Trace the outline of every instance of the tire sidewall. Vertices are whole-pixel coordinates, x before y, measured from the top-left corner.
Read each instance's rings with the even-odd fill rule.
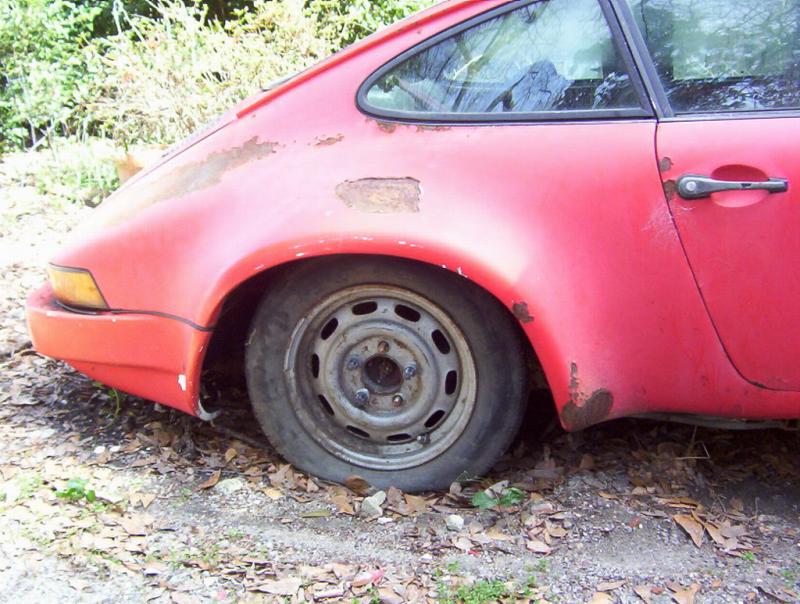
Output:
[[[394,486],[407,492],[445,488],[455,480],[464,480],[484,475],[508,447],[516,434],[522,417],[527,383],[525,353],[519,332],[505,308],[488,294],[470,281],[443,270],[399,259],[364,257],[348,257],[307,261],[284,272],[276,278],[256,311],[246,349],[246,369],[249,393],[256,417],[273,446],[292,464],[302,470],[335,482],[343,482],[348,476],[357,475],[379,488]],[[288,380],[295,372],[287,370],[287,352],[298,324],[318,302],[338,291],[359,285],[385,285],[404,288],[426,298],[448,314],[461,330],[474,359],[477,383],[475,404],[471,418],[456,442],[434,459],[413,468],[398,470],[377,470],[348,463],[323,448],[298,419],[295,410],[302,402],[295,399]]]

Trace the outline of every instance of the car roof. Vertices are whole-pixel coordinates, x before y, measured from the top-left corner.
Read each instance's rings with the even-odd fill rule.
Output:
[[[365,52],[375,46],[388,37],[407,31],[452,12],[460,10],[466,6],[477,5],[485,6],[486,11],[509,0],[445,0],[429,8],[416,13],[389,26],[343,49],[318,63],[288,79],[284,82],[256,97],[247,100],[235,109],[236,116],[240,118],[253,111],[275,98],[356,55]]]

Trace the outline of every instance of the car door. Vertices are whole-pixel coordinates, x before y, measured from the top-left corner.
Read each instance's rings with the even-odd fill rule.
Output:
[[[639,39],[650,52],[642,64],[661,85],[654,89],[664,115],[658,127],[657,154],[670,209],[702,297],[727,354],[741,375],[756,385],[779,390],[800,390],[800,147],[800,2],[795,0],[627,0],[628,17],[638,24]]]

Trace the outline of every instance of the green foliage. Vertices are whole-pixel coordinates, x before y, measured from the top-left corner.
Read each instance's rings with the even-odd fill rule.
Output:
[[[120,154],[109,141],[84,137],[82,138],[55,138],[48,148],[31,152],[26,162],[16,162],[18,167],[13,178],[25,185],[34,185],[40,193],[48,195],[57,203],[80,203],[95,206],[119,185],[114,160]]]
[[[126,146],[139,143],[171,143],[193,132],[213,118],[269,82],[304,69],[347,44],[433,3],[433,0],[240,0],[225,3],[193,0],[0,0],[0,149],[34,144],[43,136],[92,133],[109,136]]]
[[[307,13],[315,18],[319,26],[320,35],[330,43],[333,48],[339,48],[350,44],[403,18],[432,5],[435,0],[306,0]]]
[[[99,10],[89,4],[80,4],[66,0],[0,0],[0,149],[36,143],[41,137],[73,130],[79,126],[80,108],[89,90],[89,78],[93,71],[88,65],[83,50],[91,34],[93,18]]]
[[[437,587],[438,599],[441,604],[486,604],[490,602],[502,601],[513,596],[512,592],[504,582],[496,579],[497,580],[480,580],[471,585],[461,585],[454,590],[441,584]]]
[[[519,489],[513,487],[504,489],[498,493],[490,492],[485,490],[475,493],[471,499],[471,504],[480,509],[488,509],[512,507],[523,502],[526,497],[524,492]]]
[[[77,478],[71,478],[68,482],[64,490],[56,491],[56,495],[61,498],[74,502],[85,500],[90,503],[96,502],[96,496],[94,490],[87,488],[87,482],[85,479]]]

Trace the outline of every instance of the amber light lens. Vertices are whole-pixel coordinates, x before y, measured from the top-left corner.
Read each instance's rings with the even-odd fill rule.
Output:
[[[50,265],[48,271],[51,285],[57,300],[65,305],[93,309],[109,309],[92,275],[88,270],[60,267]]]

